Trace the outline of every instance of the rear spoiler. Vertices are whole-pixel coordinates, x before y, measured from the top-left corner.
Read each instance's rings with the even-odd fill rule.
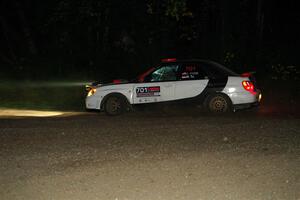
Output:
[[[241,74],[240,76],[243,77],[249,77],[253,76],[256,72],[254,71],[252,72],[246,72]]]

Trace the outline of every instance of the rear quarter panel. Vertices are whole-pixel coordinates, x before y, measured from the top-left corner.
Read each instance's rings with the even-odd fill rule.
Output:
[[[225,88],[224,88],[222,92],[228,95],[230,98],[233,104],[242,104],[253,103],[257,101],[257,97],[255,93],[252,93],[248,91],[246,91],[242,85],[242,82],[245,81],[249,81],[249,78],[246,77],[230,76],[228,77],[228,81]]]

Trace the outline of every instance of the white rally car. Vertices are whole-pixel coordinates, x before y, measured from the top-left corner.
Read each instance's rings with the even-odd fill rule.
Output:
[[[212,112],[224,112],[233,111],[237,109],[250,107],[259,103],[261,99],[261,92],[257,89],[251,73],[247,73],[240,75],[215,62],[204,60],[187,60],[165,59],[158,66],[150,69],[133,81],[115,80],[111,83],[105,84],[98,83],[87,86],[88,94],[86,98],[86,108],[104,111],[109,115],[118,115],[129,109],[134,105],[141,104],[150,104],[164,102],[185,102],[198,105],[200,104]]]

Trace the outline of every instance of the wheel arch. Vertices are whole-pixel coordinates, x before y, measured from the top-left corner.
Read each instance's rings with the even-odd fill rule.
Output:
[[[112,92],[114,93],[110,93],[104,96],[100,104],[100,110],[103,110],[103,106],[104,106],[108,98],[112,96],[116,96],[120,97],[124,99],[127,105],[130,105],[128,98],[123,94],[119,92]]]
[[[231,110],[233,107],[233,103],[231,99],[228,95],[228,94],[225,93],[221,91],[210,91],[209,93],[208,91],[204,98],[203,104],[206,109],[208,102],[210,98],[216,95],[221,95],[225,97],[228,101],[230,104]]]

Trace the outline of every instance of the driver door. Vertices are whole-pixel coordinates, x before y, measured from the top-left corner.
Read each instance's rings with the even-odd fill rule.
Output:
[[[133,103],[135,104],[150,103],[170,101],[175,99],[175,84],[177,80],[177,74],[179,69],[179,65],[177,64],[168,64],[160,67],[159,67],[146,77],[145,78],[144,82],[135,84],[134,86],[133,93]]]

